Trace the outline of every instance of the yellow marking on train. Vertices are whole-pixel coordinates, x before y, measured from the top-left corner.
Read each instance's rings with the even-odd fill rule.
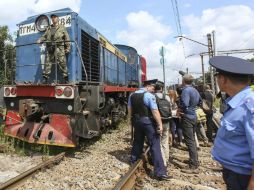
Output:
[[[119,50],[113,45],[109,42],[108,41],[106,38],[99,34],[98,33],[99,40],[103,47],[104,47],[111,52],[124,61],[127,62],[127,57]]]

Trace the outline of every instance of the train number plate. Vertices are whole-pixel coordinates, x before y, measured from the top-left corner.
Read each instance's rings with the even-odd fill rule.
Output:
[[[35,24],[36,23],[32,23],[28,24],[20,25],[19,28],[18,33],[19,31],[19,36],[29,35],[30,34],[34,34],[39,32],[36,27]],[[66,27],[70,27],[71,25],[71,15],[67,15],[59,17],[59,24],[64,25]],[[50,22],[51,24],[51,19]]]

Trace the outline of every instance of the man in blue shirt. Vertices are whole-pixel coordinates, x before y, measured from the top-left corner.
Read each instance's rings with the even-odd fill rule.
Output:
[[[131,124],[134,128],[134,138],[133,145],[131,153],[131,163],[135,163],[139,159],[142,157],[144,142],[145,137],[146,137],[150,146],[150,151],[152,156],[154,167],[154,175],[156,179],[161,180],[169,180],[171,177],[167,175],[167,171],[163,161],[160,145],[160,135],[162,132],[162,123],[159,111],[156,103],[156,99],[154,95],[149,92],[154,92],[155,88],[155,83],[157,80],[153,81],[148,81],[144,83],[145,87],[138,90],[129,97],[128,106],[128,111]]]
[[[198,159],[197,146],[195,140],[195,129],[197,117],[196,116],[196,111],[195,111],[198,104],[200,103],[201,99],[199,92],[194,88],[191,85],[194,79],[192,75],[186,74],[183,77],[183,87],[180,99],[179,111],[181,119],[181,124],[185,141],[187,148],[188,146],[189,155],[190,159],[189,160],[189,166],[186,168],[181,170],[182,172],[192,174],[197,174],[198,172],[198,168],[199,164]]]
[[[227,190],[246,190],[244,189],[253,190],[254,188],[254,93],[250,86],[250,79],[254,71],[254,64],[248,61],[239,58],[227,56],[217,56],[209,60],[211,65],[216,68],[216,76],[219,87],[221,91],[226,93],[230,96],[226,100],[227,108],[224,113],[220,124],[221,126],[218,131],[214,142],[214,146],[212,150],[212,157],[216,160],[223,166],[223,178],[227,186]]]

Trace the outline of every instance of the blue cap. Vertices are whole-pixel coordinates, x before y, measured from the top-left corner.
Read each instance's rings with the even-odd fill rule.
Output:
[[[215,56],[209,60],[210,65],[220,72],[225,72],[234,74],[247,75],[253,75],[254,73],[254,63],[251,62],[240,58],[229,56]]]
[[[153,79],[151,80],[147,80],[143,82],[143,84],[144,86],[151,85],[155,86],[158,80],[159,79]]]

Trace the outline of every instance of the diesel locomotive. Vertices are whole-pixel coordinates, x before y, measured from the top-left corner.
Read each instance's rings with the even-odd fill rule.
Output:
[[[90,138],[100,135],[103,129],[116,124],[120,118],[126,117],[127,111],[127,100],[130,93],[138,88],[146,78],[146,60],[132,47],[118,44],[114,45],[101,34],[78,15],[69,8],[67,8],[29,17],[18,25],[18,30],[15,47],[16,57],[15,63],[16,67],[14,84],[3,86],[3,101],[6,109],[5,118],[4,134],[30,143],[35,143],[59,146],[74,147],[78,144],[79,138]],[[50,24],[50,15],[55,13],[59,18],[59,23],[65,26],[70,37],[71,50],[67,57],[68,76],[69,82],[65,84],[56,60],[52,66],[52,71],[47,85],[42,83],[43,78],[42,74],[45,62],[45,57],[47,49],[46,42],[42,44],[35,44],[36,40],[42,35]]]

